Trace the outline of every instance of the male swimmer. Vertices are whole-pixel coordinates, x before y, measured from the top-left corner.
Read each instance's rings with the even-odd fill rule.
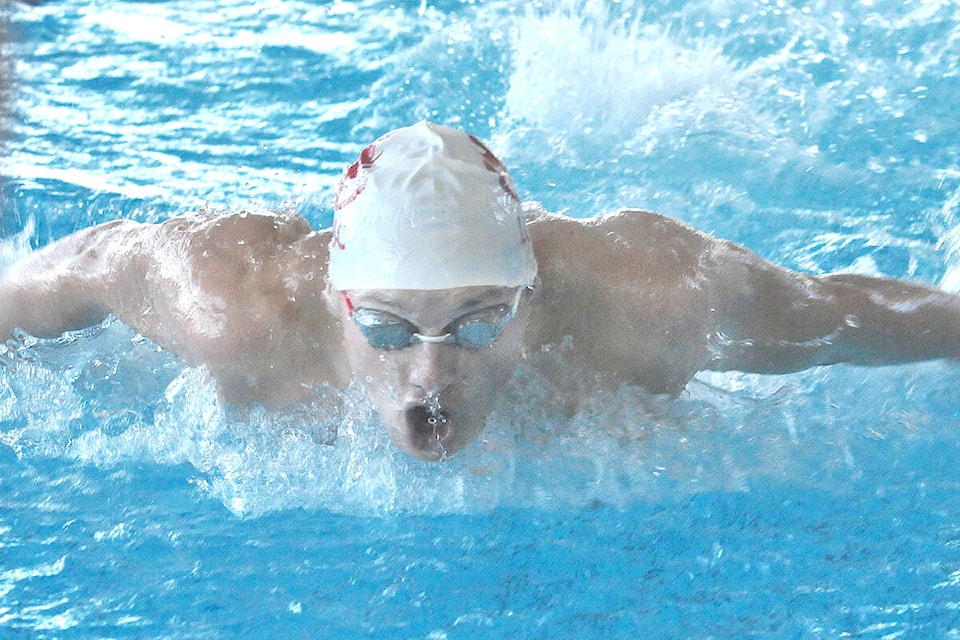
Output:
[[[423,122],[389,133],[367,147],[345,172],[337,190],[334,228],[317,232],[296,214],[267,212],[201,213],[152,225],[120,220],[83,230],[43,248],[8,270],[0,282],[0,336],[10,337],[16,327],[47,338],[102,321],[109,313],[191,364],[208,367],[225,402],[279,409],[305,400],[318,384],[344,385],[354,378],[364,387],[396,445],[420,459],[435,460],[456,452],[478,437],[499,393],[524,358],[552,345],[563,345],[564,357],[579,367],[660,393],[677,394],[695,373],[706,369],[774,373],[839,362],[872,365],[957,356],[960,349],[960,298],[920,284],[854,275],[809,276],[779,268],[743,248],[653,213],[627,210],[588,220],[523,209],[505,166],[477,138],[452,129]]]

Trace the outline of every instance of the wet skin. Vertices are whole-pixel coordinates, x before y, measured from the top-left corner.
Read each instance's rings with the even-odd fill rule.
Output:
[[[260,405],[279,412],[309,400],[318,385],[346,386],[353,376],[364,385],[398,447],[424,460],[442,460],[478,437],[499,393],[529,351],[533,364],[542,349],[569,344],[563,358],[582,370],[660,393],[675,395],[701,370],[783,373],[837,362],[876,365],[945,357],[960,358],[960,297],[921,284],[849,274],[805,275],[778,267],[743,248],[650,212],[626,210],[586,221],[531,210],[528,226],[539,265],[537,290],[523,295],[517,313],[494,344],[477,349],[447,344],[422,343],[388,352],[371,348],[351,319],[341,296],[325,283],[330,230],[315,231],[293,212],[204,212],[154,225],[121,220],[82,230],[35,252],[0,276],[0,342],[19,329],[48,338],[101,321],[110,313],[192,365],[206,367],[216,379],[221,399],[232,406]],[[412,322],[423,335],[442,335],[453,321],[470,312],[512,303],[515,289],[483,287],[432,291],[349,291],[353,305],[391,313]],[[562,397],[577,402],[573,389]]]
[[[376,405],[381,418],[395,444],[403,450],[423,460],[439,460],[460,450],[478,437],[500,391],[519,365],[523,352],[523,336],[528,317],[525,294],[516,314],[506,325],[499,339],[489,346],[475,348],[453,344],[417,343],[395,350],[377,349],[370,345],[351,319],[347,303],[341,298],[339,313],[347,352],[353,375],[363,384],[369,397]],[[516,289],[500,287],[468,287],[437,291],[373,290],[345,292],[353,307],[387,312],[412,323],[424,335],[434,336],[446,333],[451,323],[467,314],[492,307],[512,304]]]

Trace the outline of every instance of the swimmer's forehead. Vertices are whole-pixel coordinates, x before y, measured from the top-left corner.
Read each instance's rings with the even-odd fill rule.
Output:
[[[516,288],[496,286],[473,286],[460,288],[431,290],[376,289],[351,290],[347,292],[354,307],[368,307],[395,312],[405,315],[420,314],[434,310],[442,314],[462,310],[466,312],[500,304],[509,304],[516,292]]]

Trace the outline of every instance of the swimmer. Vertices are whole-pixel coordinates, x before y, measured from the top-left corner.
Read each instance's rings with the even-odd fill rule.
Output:
[[[421,459],[437,461],[477,439],[499,394],[525,357],[555,346],[574,365],[657,393],[676,394],[701,370],[779,373],[842,362],[869,366],[957,356],[960,349],[960,297],[920,284],[848,274],[811,276],[779,268],[740,246],[707,235],[677,221],[646,211],[625,210],[592,219],[576,219],[522,206],[506,167],[477,138],[453,129],[423,122],[386,134],[365,149],[345,171],[337,189],[333,228],[318,231],[292,212],[201,212],[156,224],[116,221],[79,231],[29,255],[0,278],[0,335],[8,339],[17,328],[44,338],[98,323],[111,314],[190,364],[208,367],[225,402],[237,406],[260,404],[276,411],[305,401],[313,388],[326,382],[341,388],[354,379],[363,386],[397,447]]]

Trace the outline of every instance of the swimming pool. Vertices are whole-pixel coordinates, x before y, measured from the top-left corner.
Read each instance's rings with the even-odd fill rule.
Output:
[[[521,369],[481,441],[444,465],[423,465],[395,451],[357,391],[348,388],[342,413],[321,393],[309,415],[260,416],[234,423],[217,403],[209,380],[115,322],[56,341],[29,341],[3,356],[0,392],[0,638],[839,638],[960,638],[960,441],[957,366],[938,362],[873,370],[839,367],[786,376],[702,375],[675,403],[582,377],[593,398],[571,420],[552,415],[548,382]],[[960,123],[960,6],[953,2],[695,2],[437,2],[161,2],[64,2],[6,8],[17,93],[4,167],[1,261],[89,224],[122,217],[154,222],[202,206],[294,206],[316,226],[330,224],[331,188],[344,164],[379,133],[421,118],[464,127],[488,141],[509,165],[524,196],[584,217],[626,205],[654,209],[749,246],[767,258],[812,273],[841,270],[914,278],[960,290]]]

